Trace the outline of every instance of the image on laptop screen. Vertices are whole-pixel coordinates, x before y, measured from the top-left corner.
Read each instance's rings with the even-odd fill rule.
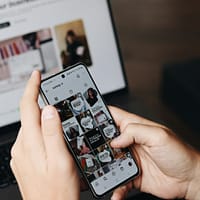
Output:
[[[107,0],[31,0],[27,1],[11,0],[1,0],[0,3],[0,128],[20,121],[19,112],[19,101],[22,95],[26,83],[32,71],[36,69],[40,71],[44,78],[70,65],[80,62],[85,63],[93,76],[102,94],[106,94],[126,87],[126,83],[124,77],[111,19],[110,12]]]

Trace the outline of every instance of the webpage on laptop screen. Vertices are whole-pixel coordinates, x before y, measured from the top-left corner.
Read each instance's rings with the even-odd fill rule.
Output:
[[[23,92],[26,83],[32,71],[36,69],[40,71],[43,77],[47,77],[51,74],[63,69],[67,66],[72,65],[78,62],[83,62],[87,65],[97,84],[100,90],[104,94],[125,87],[125,81],[123,75],[118,53],[108,6],[106,0],[37,0],[1,0],[0,3],[0,127],[14,123],[19,121],[19,101]],[[110,78],[112,75],[112,81]]]

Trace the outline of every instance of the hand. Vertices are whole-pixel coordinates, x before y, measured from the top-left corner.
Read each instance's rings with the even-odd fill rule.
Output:
[[[138,162],[141,173],[139,177],[128,184],[117,189],[113,192],[112,200],[119,200],[124,199],[128,191],[133,187],[137,188],[144,192],[150,193],[162,198],[170,199],[174,198],[199,199],[200,192],[200,155],[194,150],[180,141],[169,129],[161,125],[113,107],[109,108],[116,122],[120,129],[121,133],[119,137],[112,141],[111,145],[115,148],[124,148],[130,146],[130,147]]]
[[[21,113],[21,127],[16,141],[11,151],[12,160],[10,164],[16,178],[24,200],[67,200],[65,199],[75,200],[79,199],[80,188],[79,184],[79,180],[73,159],[67,149],[65,143],[63,136],[63,133],[60,120],[56,109],[52,106],[46,106],[41,113],[41,111],[37,103],[40,83],[40,72],[34,71],[28,83],[21,101],[20,109]]]

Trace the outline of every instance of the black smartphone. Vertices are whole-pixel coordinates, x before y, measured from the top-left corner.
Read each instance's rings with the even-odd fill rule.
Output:
[[[41,95],[46,104],[54,105],[59,113],[62,124],[65,139],[74,157],[76,162],[95,197],[101,197],[112,190],[137,176],[139,173],[138,167],[129,149],[113,149],[110,144],[111,140],[120,134],[118,129],[106,105],[103,100],[101,95],[87,68],[84,64],[78,64],[41,81]]]

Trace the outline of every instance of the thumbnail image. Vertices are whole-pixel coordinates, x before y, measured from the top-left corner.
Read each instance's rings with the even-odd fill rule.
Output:
[[[97,157],[101,164],[103,166],[109,163],[113,160],[113,156],[108,144],[105,144],[99,147],[95,150],[95,155],[96,153]]]
[[[58,112],[62,122],[65,121],[70,118],[73,117],[73,114],[70,109],[68,104],[67,100],[63,100],[65,101],[62,101],[54,105],[56,108]]]
[[[116,128],[115,125],[114,125],[112,120],[111,120],[104,122],[100,127],[100,128],[102,131],[106,139],[111,139],[116,137],[120,134],[119,133]]]
[[[82,168],[87,175],[88,176],[92,175],[94,172],[95,171],[100,168],[100,165],[98,161],[92,153],[87,153],[89,154],[86,154],[82,156],[79,157],[80,163]]]
[[[84,137],[83,135],[82,137],[78,137],[71,141],[70,142],[72,148],[75,153],[79,156],[86,154],[89,154],[87,153],[91,152],[91,150],[85,138]]]
[[[0,85],[5,84],[0,89],[7,90],[18,85],[23,84],[29,77],[32,71],[36,69],[41,71],[43,73],[49,73],[58,71],[58,61],[56,57],[52,34],[50,29],[44,29],[29,33],[20,36],[3,41],[0,41]]]
[[[69,105],[71,109],[74,114],[75,115],[79,115],[81,113],[86,111],[86,105],[82,96],[81,93],[79,93],[75,95],[70,97],[70,98],[67,99],[69,103]]]
[[[97,128],[95,129],[94,129],[85,134],[90,145],[93,149],[95,149],[105,143],[105,140],[102,135],[99,129]]]
[[[55,31],[58,45],[60,52],[60,56],[63,66],[63,68],[65,68],[76,63],[81,62],[85,63],[87,66],[91,66],[92,62],[89,47],[85,29],[83,21],[80,19],[74,21],[59,25],[55,27]]]
[[[80,134],[80,130],[78,129],[80,129],[79,125],[75,125],[71,126],[68,128],[67,129],[65,132],[68,138],[71,139],[72,139],[79,136]]]
[[[89,110],[87,111],[86,111],[82,113],[76,117],[78,122],[79,122],[80,125],[83,131],[86,132],[93,129],[94,127],[95,129],[95,122]]]
[[[92,107],[96,104],[96,103],[98,100],[97,94],[98,96],[98,94],[96,90],[92,88],[89,88],[85,93],[84,95],[87,101],[91,108]]]
[[[100,110],[97,114],[96,113],[94,117],[98,125],[102,124],[103,123],[108,120],[108,118],[106,114],[102,109],[101,112]]]

